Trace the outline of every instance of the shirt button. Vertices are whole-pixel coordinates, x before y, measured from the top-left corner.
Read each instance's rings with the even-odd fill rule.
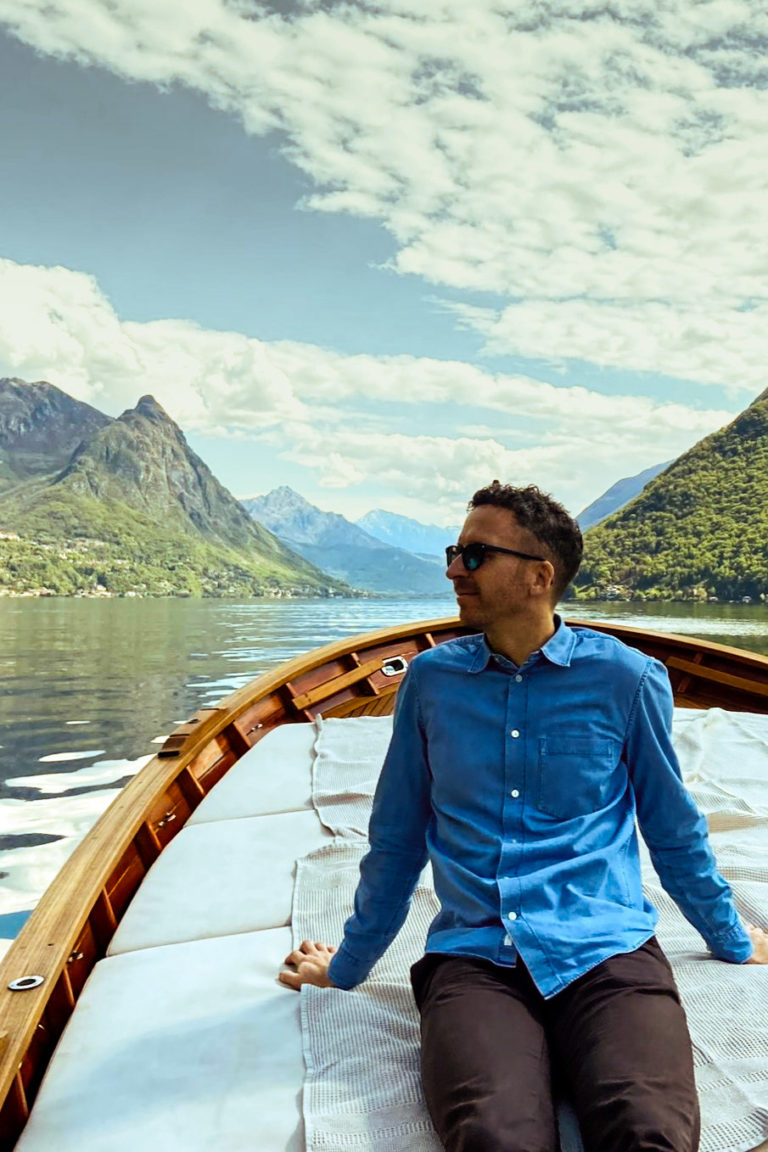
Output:
[[[519,797],[520,793],[518,789],[513,789],[510,794],[512,798],[516,798],[515,799]]]
[[[510,733],[511,737],[516,738],[518,738],[520,734],[519,730],[515,729],[512,729]]]
[[[515,921],[517,918],[517,913],[515,912],[510,912],[508,917],[510,921]]]
[[[515,681],[518,683],[522,682],[523,678],[519,673],[515,677]]]

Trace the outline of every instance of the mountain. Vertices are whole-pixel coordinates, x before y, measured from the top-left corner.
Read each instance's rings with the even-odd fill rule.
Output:
[[[279,555],[275,539],[246,515],[238,501],[224,488],[201,459],[189,447],[182,431],[151,396],[143,396],[134,409],[127,411],[80,446],[59,478],[60,485],[73,493],[106,501],[118,501],[187,531],[194,530],[238,548],[258,546],[275,555]]]
[[[456,541],[460,530],[458,526],[444,528],[430,524],[423,524],[413,519],[379,509],[374,509],[355,522],[357,526],[376,539],[420,556],[436,558],[443,562],[446,546]]]
[[[648,599],[708,598],[735,600],[745,597],[764,599],[768,592],[768,388],[729,425],[699,442],[647,485],[639,496],[586,534],[584,563],[575,583],[580,596],[601,597],[606,594]]]
[[[52,473],[42,470],[0,493],[0,586],[18,593],[44,590],[61,595],[94,591],[125,595],[198,595],[231,596],[340,594],[350,589],[322,573],[260,525],[256,525],[188,445],[181,430],[150,395],[115,420],[68,408],[51,390],[43,395],[52,402],[35,426],[36,444],[53,443],[50,458],[59,469]],[[73,432],[80,416],[92,431],[80,439],[63,467],[59,467],[68,437],[56,436],[60,411],[68,411]],[[14,460],[19,459],[18,440],[29,443],[23,420],[15,418]],[[23,409],[24,388],[40,388],[15,381],[22,411],[37,410],[34,394]]]
[[[619,480],[579,514],[577,520],[582,532],[594,526],[622,507],[640,493],[647,484],[673,462],[667,461],[644,470],[635,476]]]
[[[437,595],[450,592],[442,569],[432,561],[419,558],[402,549],[395,548],[378,540],[340,515],[321,511],[287,486],[282,486],[263,496],[242,500],[243,504],[250,514],[273,531],[285,543],[323,570],[358,588],[374,592],[416,595]]]
[[[29,385],[16,378],[0,378],[0,493],[32,477],[55,473],[64,468],[80,443],[111,423],[111,418],[85,403],[76,400],[51,384],[41,381]]]

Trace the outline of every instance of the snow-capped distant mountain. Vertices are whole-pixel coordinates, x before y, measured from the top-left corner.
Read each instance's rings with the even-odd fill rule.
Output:
[[[430,524],[423,524],[411,518],[375,508],[357,521],[357,526],[377,539],[420,556],[435,557],[443,561],[445,547],[457,540],[459,526],[441,527]]]
[[[451,588],[444,575],[444,569],[433,560],[421,558],[376,538],[338,514],[325,512],[310,503],[288,486],[282,486],[263,496],[241,500],[248,513],[275,534],[279,539],[312,563],[329,574],[345,574],[341,578],[356,588],[378,592],[414,595],[451,594]]]

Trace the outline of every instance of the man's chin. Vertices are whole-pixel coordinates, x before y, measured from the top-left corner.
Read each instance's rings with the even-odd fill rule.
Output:
[[[470,626],[480,625],[482,622],[482,611],[477,597],[473,595],[464,595],[457,598],[457,604],[459,617],[462,624]]]

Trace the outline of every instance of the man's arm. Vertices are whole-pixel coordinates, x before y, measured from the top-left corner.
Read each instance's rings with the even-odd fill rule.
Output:
[[[370,850],[360,863],[360,877],[354,899],[354,912],[345,925],[344,940],[337,951],[320,944],[305,941],[285,959],[296,971],[280,973],[280,981],[297,989],[304,983],[351,989],[361,982],[398,933],[406,917],[414,888],[427,861],[426,831],[430,816],[430,780],[425,733],[419,705],[415,669],[410,668],[400,687],[397,697],[392,738],[377,786],[369,827]]]
[[[635,697],[626,740],[627,761],[635,793],[639,825],[661,882],[689,921],[703,937],[716,957],[733,962],[762,961],[764,943],[760,929],[753,929],[755,936],[744,927],[735,908],[730,887],[719,873],[708,841],[706,821],[682,782],[679,765],[671,740],[673,698],[666,669],[654,660],[644,674]]]

